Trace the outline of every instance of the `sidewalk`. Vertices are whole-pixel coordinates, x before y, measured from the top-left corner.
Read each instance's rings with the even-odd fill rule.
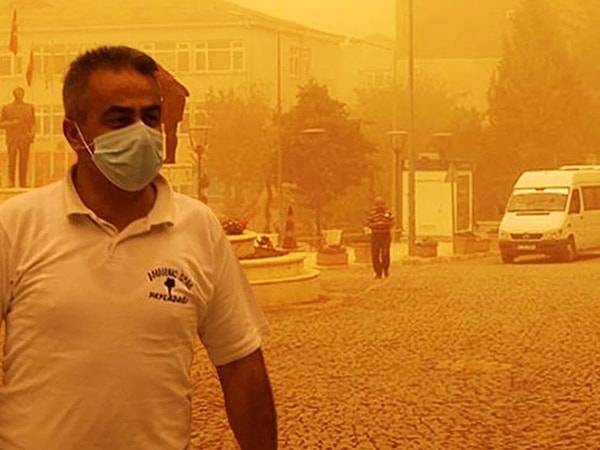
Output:
[[[438,242],[437,257],[430,257],[408,256],[408,243],[404,240],[400,242],[393,242],[390,250],[391,264],[418,264],[439,263],[455,261],[460,261],[492,256],[498,254],[497,250],[493,245],[489,252],[483,252],[463,254],[453,254],[453,242]],[[304,263],[310,267],[323,268],[316,265],[317,251],[309,251]],[[356,262],[353,247],[346,247],[348,255],[348,259],[349,265],[368,265],[371,263],[365,262]],[[332,269],[344,267],[349,266],[331,266]]]

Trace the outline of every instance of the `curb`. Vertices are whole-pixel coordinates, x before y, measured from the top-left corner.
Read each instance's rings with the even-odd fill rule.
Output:
[[[396,262],[401,265],[421,265],[445,263],[458,262],[495,256],[496,254],[492,252],[480,252],[481,253],[451,255],[431,257],[413,257],[407,256]]]

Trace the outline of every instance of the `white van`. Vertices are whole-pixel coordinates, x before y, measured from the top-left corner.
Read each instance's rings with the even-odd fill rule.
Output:
[[[498,242],[503,263],[512,263],[519,255],[536,254],[546,254],[562,261],[573,261],[579,253],[600,248],[600,166],[581,165],[564,166],[557,170],[528,171],[521,174],[515,185],[499,228]]]

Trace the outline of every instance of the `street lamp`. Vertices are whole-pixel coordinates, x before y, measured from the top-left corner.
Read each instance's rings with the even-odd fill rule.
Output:
[[[209,182],[205,167],[206,151],[208,147],[208,134],[210,127],[206,125],[201,125],[203,126],[190,127],[188,132],[192,149],[195,155],[197,167],[197,183],[198,197],[202,202],[207,203],[207,198],[204,191],[208,186]]]
[[[402,208],[403,200],[403,153],[406,142],[408,136],[408,132],[403,130],[394,130],[386,132],[390,139],[390,144],[394,154],[393,171],[392,207],[395,211],[395,215],[397,219],[397,225],[402,231],[403,225],[403,212]]]

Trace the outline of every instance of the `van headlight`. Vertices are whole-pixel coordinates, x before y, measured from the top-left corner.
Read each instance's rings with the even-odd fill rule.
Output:
[[[561,229],[557,229],[549,231],[545,233],[544,234],[546,239],[551,239],[556,240],[561,238],[563,230]]]
[[[511,236],[509,232],[500,229],[498,233],[498,236],[499,240],[510,240],[511,238]]]

